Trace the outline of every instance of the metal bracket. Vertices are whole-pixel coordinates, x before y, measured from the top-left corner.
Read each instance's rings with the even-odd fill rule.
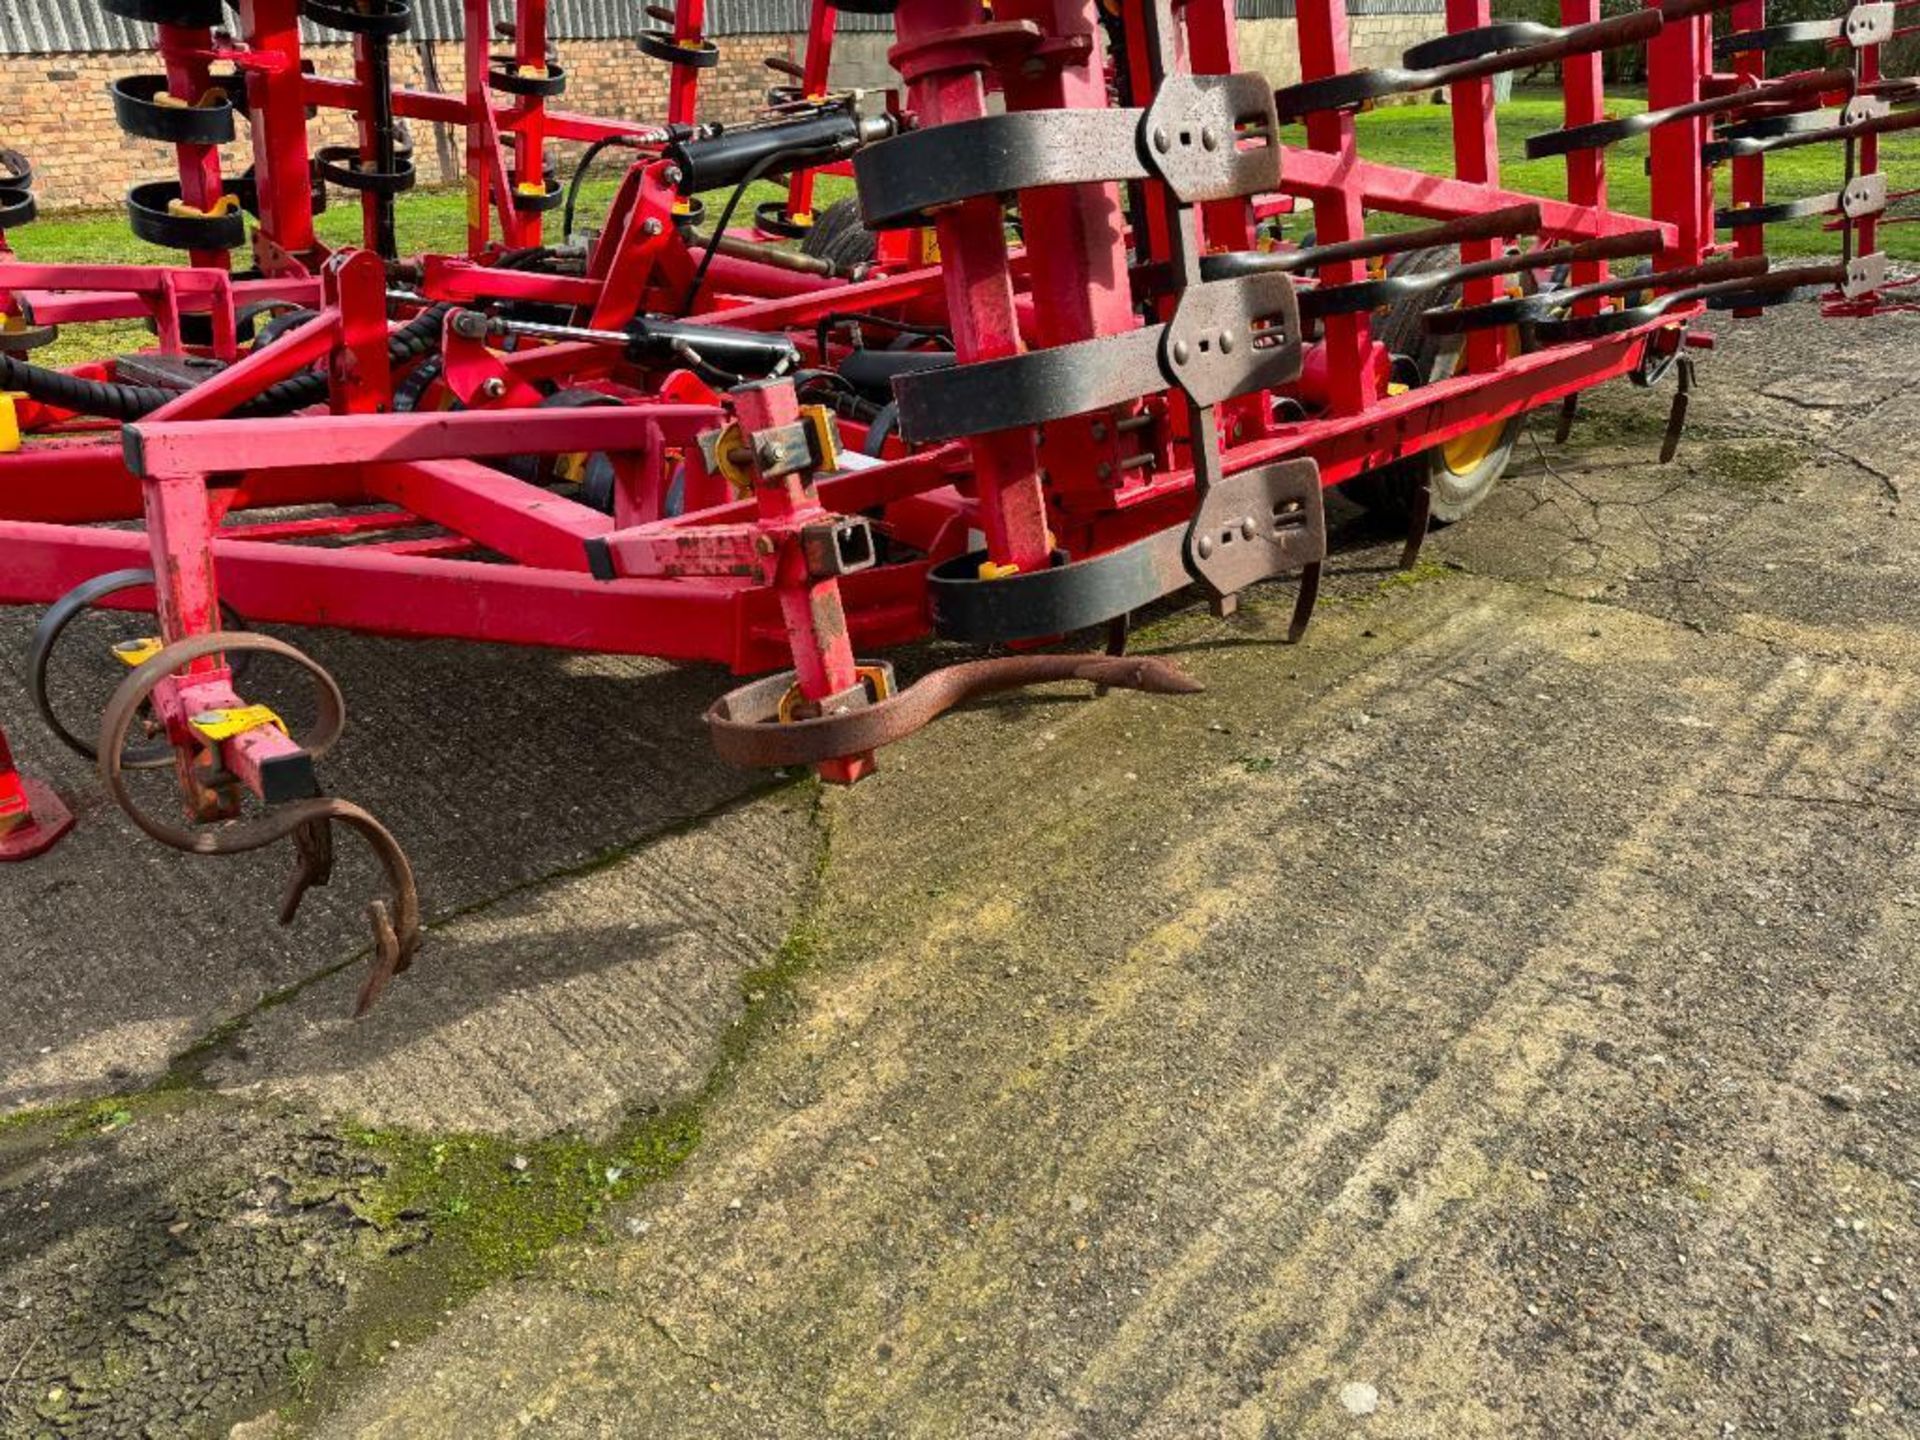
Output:
[[[1171,323],[974,364],[903,374],[894,380],[901,432],[915,442],[930,442],[1049,422],[1127,402],[1170,385],[1179,387],[1198,405],[1210,405],[1239,394],[1285,383],[1298,375],[1302,359],[1298,305],[1291,276],[1270,272],[1187,286]]]
[[[909,132],[863,149],[853,161],[863,219],[873,230],[926,224],[934,211],[966,201],[1044,187],[1155,178],[1163,181],[1184,204],[1273,191],[1281,180],[1277,114],[1266,80],[1255,73],[1167,77],[1149,109],[1069,109],[1007,112]]]
[[[1895,24],[1896,4],[1883,2],[1857,5],[1850,10],[1844,19],[1844,36],[1854,49],[1882,43],[1891,37]]]
[[[1292,279],[1280,272],[1221,281],[1203,281],[1182,290],[1173,319],[1166,325],[1160,359],[1162,372],[1198,405],[1208,406],[1256,389],[1272,388],[1297,378],[1302,365],[1299,306]]]
[[[1854,257],[1847,265],[1845,277],[1841,284],[1842,295],[1848,299],[1855,299],[1878,291],[1885,286],[1887,278],[1887,258],[1883,251]]]
[[[1312,460],[1294,458],[1215,479],[1202,499],[1186,538],[1186,562],[1193,575],[1215,598],[1232,595],[1252,584],[1301,570],[1325,560],[1326,550],[1324,507],[1318,465]]]
[[[1839,207],[1842,215],[1850,219],[1856,219],[1879,213],[1885,209],[1888,199],[1888,179],[1884,172],[1876,172],[1853,177],[1839,196]]]
[[[1262,74],[1240,73],[1203,76],[1180,74],[1166,76],[1139,124],[1141,159],[1186,204],[1269,192],[1279,185],[1281,172],[1277,114],[1272,90]]]
[[[1842,110],[1840,124],[1849,127],[1884,117],[1891,113],[1892,107],[1888,101],[1874,96],[1862,95],[1851,98]]]

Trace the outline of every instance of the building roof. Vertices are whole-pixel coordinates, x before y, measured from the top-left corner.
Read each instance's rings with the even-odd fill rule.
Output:
[[[97,0],[0,0],[0,56],[145,50],[152,47],[151,27],[106,13]],[[619,38],[633,35],[645,22],[643,0],[550,0],[550,33],[558,40]],[[708,31],[712,34],[783,34],[805,31],[810,6],[807,0],[708,0]],[[463,0],[414,0],[416,37],[451,41],[462,36]],[[1349,0],[1350,14],[1433,13],[1443,9],[1443,0]],[[1237,0],[1237,12],[1244,18],[1290,17],[1296,0]],[[838,23],[845,30],[885,30],[891,25],[890,17],[843,12]],[[305,30],[310,43],[342,38],[308,25]],[[496,15],[511,14],[511,0],[493,0]]]

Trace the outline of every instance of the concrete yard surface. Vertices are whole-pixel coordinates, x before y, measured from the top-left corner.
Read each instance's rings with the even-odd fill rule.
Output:
[[[1208,688],[1177,700],[1052,688],[983,703],[886,752],[879,776],[848,791],[752,782],[714,766],[689,719],[722,676],[326,637],[385,724],[339,759],[337,790],[388,810],[422,870],[434,925],[418,964],[368,1022],[345,1020],[358,936],[349,899],[256,955],[231,918],[269,909],[277,873],[148,852],[42,744],[21,745],[83,802],[70,846],[0,881],[0,920],[31,936],[0,963],[15,992],[0,1067],[15,1116],[0,1129],[0,1435],[774,1437],[1893,1437],[1920,1434],[1920,548],[1914,319],[1832,325],[1781,310],[1720,335],[1678,463],[1654,464],[1669,391],[1591,393],[1568,447],[1537,416],[1499,493],[1400,575],[1397,538],[1346,515],[1324,606],[1304,644],[1284,644],[1291,591],[1276,585],[1224,622],[1188,608],[1157,617],[1139,645],[1177,657]],[[527,758],[541,771],[506,839],[445,820],[462,772],[502,806]],[[459,690],[461,745],[428,725],[441,677]],[[559,741],[538,732],[554,694],[578,696]]]

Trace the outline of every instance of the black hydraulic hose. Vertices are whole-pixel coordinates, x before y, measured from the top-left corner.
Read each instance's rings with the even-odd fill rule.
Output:
[[[43,404],[98,417],[126,421],[136,420],[176,398],[179,392],[159,388],[91,380],[32,364],[0,351],[0,389],[18,391]]]
[[[719,253],[721,238],[725,236],[733,214],[752,183],[784,157],[781,152],[775,151],[762,156],[751,165],[733,189],[714,229],[712,242],[708,245],[682,298],[677,313],[681,318],[690,315],[715,255]]]
[[[137,420],[191,392],[94,380],[35,365],[0,351],[0,389],[18,391],[43,404],[95,417],[127,422]],[[323,371],[308,370],[276,383],[233,412],[231,419],[285,414],[326,399],[328,379]],[[433,305],[389,335],[389,362],[397,368],[438,350],[444,318],[454,306],[445,302]],[[534,269],[552,253],[544,246],[504,252],[495,265],[507,269]]]
[[[277,382],[231,413],[233,419],[285,414],[325,400],[328,392],[328,377],[323,371],[310,369]],[[432,306],[389,335],[389,364],[398,368],[438,349],[444,317],[454,306],[443,302]]]
[[[604,136],[592,142],[581,155],[570,178],[566,193],[561,231],[562,239],[572,237],[578,199],[591,165],[604,150],[611,147],[640,148],[633,137],[617,134]]]

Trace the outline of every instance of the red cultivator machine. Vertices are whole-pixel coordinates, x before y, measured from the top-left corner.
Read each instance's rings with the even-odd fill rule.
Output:
[[[1901,5],[1862,3],[1829,22],[1767,28],[1762,0],[1672,0],[1604,19],[1597,0],[1563,0],[1561,26],[1492,21],[1486,0],[1447,0],[1447,31],[1387,69],[1352,69],[1342,0],[1300,0],[1300,84],[1239,72],[1228,0],[864,0],[892,16],[899,87],[881,105],[826,88],[833,9],[816,4],[808,56],[757,122],[724,128],[698,119],[698,76],[714,59],[698,0],[654,8],[640,48],[674,70],[664,123],[596,121],[555,109],[566,73],[546,43],[545,0],[519,0],[504,54],[493,47],[487,0],[468,0],[463,96],[394,90],[387,48],[409,23],[407,0],[241,0],[231,34],[216,0],[101,0],[114,13],[157,22],[164,72],[113,87],[123,126],[178,146],[180,177],[134,187],[133,228],[191,263],[156,268],[0,263],[1,364],[21,442],[0,460],[0,601],[47,605],[30,666],[43,712],[151,836],[202,854],[294,841],[299,867],[283,913],[328,873],[335,821],[371,841],[391,882],[363,1004],[413,955],[420,916],[405,855],[368,811],[321,793],[314,763],[341,728],[340,690],[316,662],[236,620],[652,655],[759,675],[708,712],[713,743],[729,761],[859,779],[880,749],[975,695],[1063,678],[1166,694],[1195,688],[1175,665],[1124,654],[1130,614],[1189,588],[1224,611],[1252,584],[1297,576],[1296,637],[1311,618],[1330,485],[1407,519],[1409,562],[1431,522],[1461,517],[1499,476],[1521,416],[1620,376],[1648,386],[1675,371],[1674,447],[1708,308],[1744,315],[1805,292],[1850,317],[1904,308],[1875,244],[1875,223],[1902,197],[1877,170],[1877,137],[1920,125],[1915,89],[1879,69]],[[464,127],[470,234],[464,255],[398,253],[394,213],[412,179],[403,121]],[[44,676],[73,619],[102,605],[157,613],[157,632],[117,646],[129,668],[96,726],[62,722]],[[1565,127],[1528,138],[1530,154],[1566,156],[1566,201],[1502,187],[1491,78],[1553,62],[1564,76]],[[1440,177],[1373,163],[1356,146],[1357,109],[1443,90],[1452,108],[1455,174]],[[556,139],[626,150],[630,168],[596,229],[543,242],[543,216],[568,202],[547,150]],[[158,347],[58,370],[28,358],[58,324],[149,318]],[[247,695],[245,661],[300,667],[319,696],[305,734]],[[1831,194],[1770,201],[1765,157],[1814,144],[1834,155]],[[1649,135],[1652,215],[1609,208],[1605,148]],[[1648,111],[1610,120],[1601,82],[1604,51],[1646,46]],[[879,654],[932,633],[987,653],[902,685]],[[1768,222],[1826,215],[1836,253],[1820,262],[1769,263]],[[364,245],[329,253],[311,224],[329,183],[360,193]],[[352,80],[308,74],[296,19],[353,36]],[[126,777],[138,766],[176,774],[187,818],[162,820],[136,803]],[[1812,39],[1832,42],[1833,68],[1770,76],[1769,51]],[[314,107],[351,111],[359,144],[307,150]],[[859,202],[815,213],[813,176],[836,167],[854,175]],[[218,151],[245,119],[253,168],[226,177]],[[24,165],[0,197],[7,225],[32,217]],[[785,181],[785,196],[735,216],[754,181]],[[1311,240],[1280,241],[1280,218],[1311,205]],[[1103,651],[1038,648],[1096,628]]]

